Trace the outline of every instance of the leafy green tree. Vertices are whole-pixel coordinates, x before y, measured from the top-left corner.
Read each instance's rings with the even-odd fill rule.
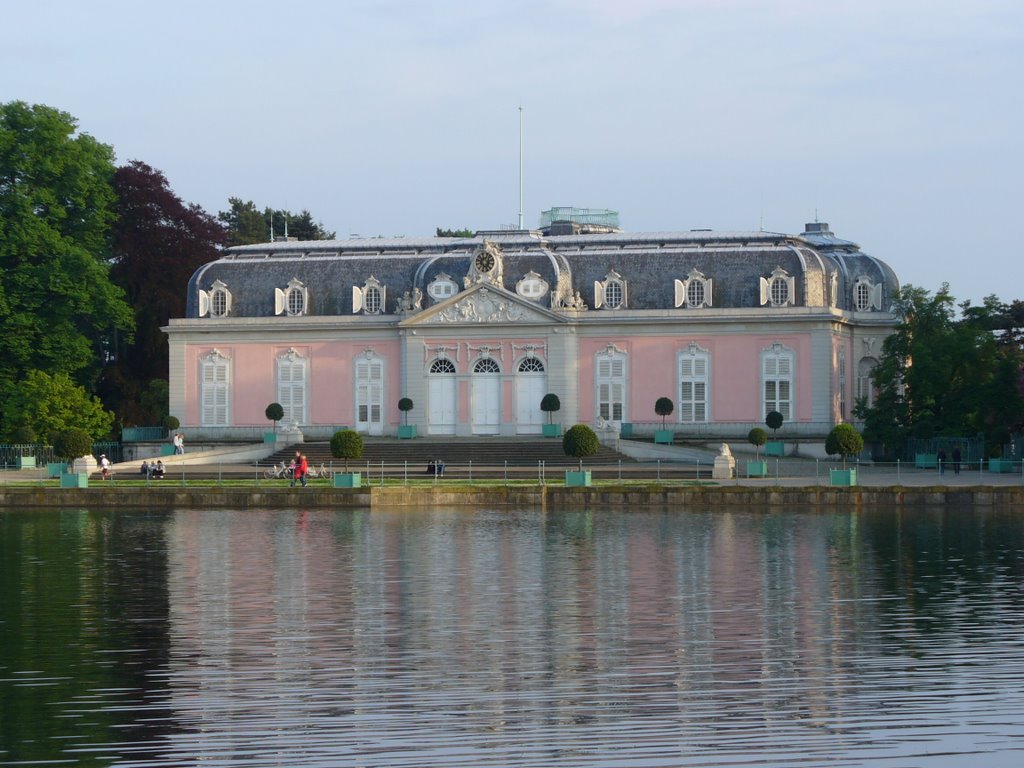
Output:
[[[853,413],[864,420],[866,437],[898,453],[907,437],[962,436],[983,433],[990,444],[996,443],[1024,422],[1024,357],[1017,339],[1024,328],[1018,304],[1005,305],[990,296],[980,308],[962,304],[962,317],[958,320],[955,301],[946,284],[935,294],[913,286],[904,286],[894,307],[901,320],[894,333],[887,338],[872,376],[877,392],[874,404],[869,409],[863,399],[857,403]]]
[[[9,439],[11,432],[22,424],[31,428],[40,439],[52,441],[57,434],[70,428],[82,428],[96,440],[108,436],[114,420],[113,414],[104,409],[99,399],[90,395],[66,374],[62,373],[51,375],[41,371],[30,371],[20,383],[4,387],[1,395],[5,417],[4,439]]]
[[[435,237],[447,237],[470,238],[475,237],[475,232],[471,229],[466,228],[462,229],[446,229],[438,227],[435,231]]]
[[[132,330],[132,314],[122,291],[109,280],[108,230],[114,216],[113,150],[90,136],[78,133],[74,117],[51,107],[16,102],[0,104],[0,273],[4,274],[0,294],[0,384],[17,381],[33,370],[72,375],[81,384],[91,387],[102,364],[114,354],[115,335]]]
[[[336,233],[325,229],[321,223],[314,221],[311,213],[304,209],[297,215],[287,210],[266,208],[259,210],[253,201],[245,201],[232,196],[229,200],[229,210],[218,212],[218,218],[226,227],[228,234],[228,245],[234,246],[269,242],[272,230],[275,236],[284,236],[287,223],[287,235],[302,240],[330,240],[336,238]]]
[[[398,409],[403,413],[403,424],[407,426],[407,422],[408,412],[414,408],[414,403],[412,399],[407,397],[401,397],[398,402]]]

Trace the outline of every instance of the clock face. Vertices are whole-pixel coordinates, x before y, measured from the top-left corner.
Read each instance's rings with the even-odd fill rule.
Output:
[[[477,270],[484,273],[489,272],[495,267],[495,260],[493,255],[486,252],[482,252],[476,256],[475,263]]]

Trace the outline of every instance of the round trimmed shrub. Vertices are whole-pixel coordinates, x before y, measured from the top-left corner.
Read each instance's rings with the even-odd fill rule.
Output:
[[[847,457],[855,455],[863,451],[864,441],[859,432],[850,424],[843,423],[835,426],[830,432],[826,439],[825,448],[827,455],[841,455],[845,466]]]
[[[766,415],[765,424],[774,431],[781,427],[784,421],[784,417],[780,412],[773,410]]]
[[[596,454],[600,448],[600,443],[596,434],[590,427],[584,424],[576,424],[568,429],[563,436],[563,450],[566,455],[581,459]]]
[[[91,453],[93,442],[92,436],[85,430],[78,428],[73,428],[56,433],[53,443],[54,454],[59,458],[69,461]]]
[[[330,441],[330,447],[332,455],[336,458],[340,458],[345,460],[345,472],[348,472],[348,461],[351,459],[357,459],[361,457],[363,452],[363,439],[356,431],[347,429],[335,432]]]
[[[747,439],[749,443],[755,446],[757,458],[759,461],[759,453],[760,447],[764,445],[767,441],[767,433],[759,427],[755,427],[749,431]]]
[[[665,429],[665,421],[666,417],[672,414],[674,410],[674,403],[669,397],[660,397],[656,400],[655,407],[655,414],[662,416],[662,428]]]
[[[398,402],[398,409],[403,415],[403,423],[407,426],[407,414],[415,407],[412,399],[408,397],[402,397]]]
[[[555,394],[549,393],[544,395],[541,401],[540,406],[541,411],[548,414],[548,423],[552,424],[552,414],[560,410],[560,398]]]
[[[266,418],[274,423],[275,432],[276,430],[277,422],[284,418],[284,411],[283,407],[280,403],[274,402],[268,405],[265,410],[265,414]]]

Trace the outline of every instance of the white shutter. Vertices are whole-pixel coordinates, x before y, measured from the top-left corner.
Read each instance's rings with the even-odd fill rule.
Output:
[[[880,311],[882,308],[882,295],[883,285],[880,283],[873,286],[871,290],[871,294],[870,303],[873,308]]]
[[[594,308],[598,309],[602,307],[604,303],[604,285],[599,281],[594,281]]]
[[[224,288],[225,302],[225,315],[229,315],[231,313],[232,303],[232,296],[231,292]]]
[[[702,422],[706,421],[706,382],[694,382],[694,388],[693,421],[698,422]]]
[[[766,278],[762,277],[760,279],[760,305],[763,306],[769,304],[770,291],[769,282]]]
[[[622,301],[619,308],[628,308],[628,282],[624,280],[621,283]]]
[[[678,308],[685,304],[686,300],[687,283],[676,278],[674,282],[675,290],[675,307]]]
[[[280,315],[285,313],[287,302],[287,297],[285,291],[279,288],[275,288],[275,315]]]
[[[380,313],[385,315],[386,311],[386,286],[379,286],[380,298]]]
[[[208,292],[203,290],[199,290],[198,300],[199,298],[199,317],[204,317],[209,314],[210,304],[210,297]]]
[[[795,277],[790,276],[786,278],[788,289],[788,302],[791,306],[796,304],[795,287]]]
[[[712,279],[705,279],[704,284],[705,291],[704,300],[705,306],[712,307]]]
[[[362,310],[363,304],[363,290],[359,287],[353,285],[352,292],[352,313],[358,313]]]

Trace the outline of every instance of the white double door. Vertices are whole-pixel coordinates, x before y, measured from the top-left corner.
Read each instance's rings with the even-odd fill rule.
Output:
[[[516,430],[518,434],[541,434],[544,421],[544,414],[540,409],[540,404],[545,394],[546,386],[546,375],[542,373],[521,373],[516,376]]]
[[[472,378],[471,395],[471,406],[472,430],[473,434],[496,434],[500,433],[501,409],[500,404],[501,378],[499,374],[493,373],[475,373]]]
[[[455,375],[431,375],[428,381],[428,433],[438,435],[454,435],[456,431],[457,406],[456,393],[457,383]]]

